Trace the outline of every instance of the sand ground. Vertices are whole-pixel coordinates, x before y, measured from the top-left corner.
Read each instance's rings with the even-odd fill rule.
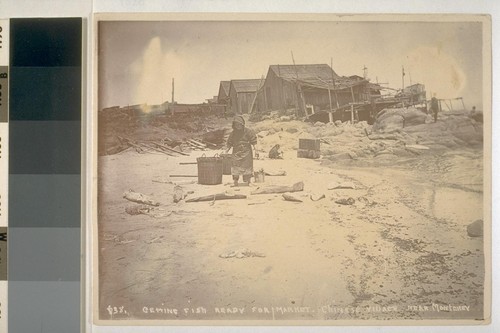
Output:
[[[483,317],[484,260],[483,238],[468,237],[465,226],[483,217],[482,169],[482,149],[461,149],[386,162],[384,154],[369,162],[298,159],[294,150],[287,151],[283,160],[260,159],[254,162],[255,169],[270,171],[285,170],[286,176],[267,176],[264,182],[248,187],[231,188],[231,176],[224,176],[222,185],[182,184],[184,192],[193,191],[187,198],[224,192],[248,195],[246,199],[191,203],[173,203],[174,182],[190,181],[197,178],[168,178],[172,174],[196,174],[196,165],[180,165],[179,162],[190,162],[203,153],[210,155],[216,151],[194,151],[191,156],[176,157],[154,154],[139,154],[132,150],[115,155],[99,157],[99,201],[98,224],[99,250],[99,306],[101,319],[212,320],[260,319],[264,320],[397,319],[474,319]],[[153,211],[158,217],[127,214],[126,208],[135,205],[122,197],[128,189],[150,196],[162,204]],[[259,186],[290,185],[299,181],[304,181],[304,191],[293,194],[304,202],[286,202],[280,194],[249,194]],[[351,182],[355,189],[327,189],[332,182]],[[336,199],[355,199],[352,205],[336,204]],[[318,201],[310,200],[323,194],[325,198]],[[240,256],[226,258],[233,251]]]

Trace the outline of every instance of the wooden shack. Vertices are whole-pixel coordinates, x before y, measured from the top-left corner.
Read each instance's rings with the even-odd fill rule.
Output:
[[[229,103],[229,95],[230,81],[220,81],[219,89],[217,99],[219,104],[224,104],[228,105]]]
[[[332,82],[333,78],[339,77],[327,64],[306,64],[304,65],[271,65],[268,70],[263,90],[263,94],[259,94],[259,99],[263,101],[267,111],[291,108],[295,107],[300,108],[302,103],[300,94],[305,92],[300,89],[305,87],[305,83],[321,82]],[[320,105],[329,104],[329,96],[323,91],[315,91],[308,88],[307,96],[303,96],[306,104]]]
[[[231,112],[234,114],[241,114],[250,113],[256,102],[257,102],[256,97],[257,92],[261,87],[264,83],[264,79],[246,79],[244,80],[231,80],[229,89],[230,105]]]
[[[381,87],[371,83],[362,77],[354,75],[349,77],[339,76],[328,64],[307,64],[303,65],[270,65],[263,88],[259,94],[259,101],[264,105],[266,111],[294,108],[300,111],[302,116],[310,116],[319,112],[325,112],[334,113],[335,111],[342,112],[345,107],[353,104],[368,103],[379,96]],[[336,119],[344,119],[343,115],[337,115]],[[330,116],[330,122],[335,118]]]

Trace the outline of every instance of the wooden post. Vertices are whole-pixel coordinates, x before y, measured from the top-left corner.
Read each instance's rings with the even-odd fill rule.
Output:
[[[299,108],[304,115],[306,115],[306,105],[305,100],[302,89],[301,85],[299,83],[297,84],[299,93],[300,101],[300,106]],[[300,116],[299,114],[298,116]]]
[[[250,114],[253,113],[253,108],[257,99],[259,92],[264,86],[263,82],[264,80],[264,76],[261,76],[261,81],[260,79],[259,85],[253,99],[248,113]]]
[[[328,88],[329,102],[330,112],[331,112],[333,111],[332,106],[331,92],[330,88]]]
[[[286,112],[285,98],[283,82],[283,79],[281,77],[280,66],[278,63],[278,74],[280,82],[281,90],[281,98],[280,98],[283,110],[284,111]]]
[[[172,78],[172,104],[174,104],[174,78]]]
[[[463,109],[465,112],[466,108],[462,97],[460,97],[461,103],[462,101]]]
[[[333,112],[332,103],[331,92],[330,88],[328,88],[329,102],[330,112]]]
[[[339,107],[339,103],[336,89],[335,85],[335,81],[333,69],[333,58],[331,58],[332,79],[333,88],[335,96],[336,104],[338,110]]]
[[[298,109],[301,110],[306,114],[305,109],[305,102],[303,96],[301,87],[299,81],[298,71],[296,66],[293,54],[293,51],[291,51],[291,54],[294,67],[296,74],[296,80],[297,80],[296,84],[299,101],[298,102]],[[299,112],[298,113],[297,111],[296,116],[299,116]]]
[[[404,77],[405,75],[404,68],[402,65],[402,93],[404,93]]]
[[[331,96],[331,92],[330,88],[328,88],[329,100],[330,111],[329,114],[329,122],[331,123],[333,119],[332,112],[333,114],[332,103]]]
[[[354,124],[354,104],[351,104],[351,124]]]

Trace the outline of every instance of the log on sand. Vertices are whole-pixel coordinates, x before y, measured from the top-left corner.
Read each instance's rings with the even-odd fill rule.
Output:
[[[297,183],[296,183],[291,186],[272,186],[261,188],[258,189],[250,193],[253,194],[273,194],[290,192],[294,192],[303,191],[304,187],[304,183],[302,181]]]
[[[237,194],[233,195],[225,193],[220,193],[216,194],[198,197],[187,200],[185,201],[188,202],[195,202],[214,201],[218,200],[239,199],[245,199],[248,197],[245,195],[241,195]]]

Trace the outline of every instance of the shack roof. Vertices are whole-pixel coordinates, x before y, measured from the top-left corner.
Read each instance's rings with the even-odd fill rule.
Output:
[[[225,95],[227,95],[229,94],[230,82],[230,81],[220,81],[219,95],[221,91],[222,88]]]
[[[250,92],[256,92],[260,87],[264,80],[258,79],[246,79],[242,80],[231,80],[231,85],[235,90],[237,93]]]
[[[306,87],[324,89],[338,90],[342,90],[361,85],[366,85],[369,89],[377,91],[384,88],[378,84],[371,83],[367,80],[362,78],[342,77],[336,77],[334,82],[332,84],[332,80],[328,81],[319,79],[297,80],[293,81],[298,82],[303,86]]]
[[[325,64],[301,64],[299,65],[271,65],[269,70],[274,72],[276,76],[277,76],[286,80],[297,80],[297,78],[302,81],[322,79],[320,80],[332,81],[332,76],[337,78],[338,76],[329,65]]]

